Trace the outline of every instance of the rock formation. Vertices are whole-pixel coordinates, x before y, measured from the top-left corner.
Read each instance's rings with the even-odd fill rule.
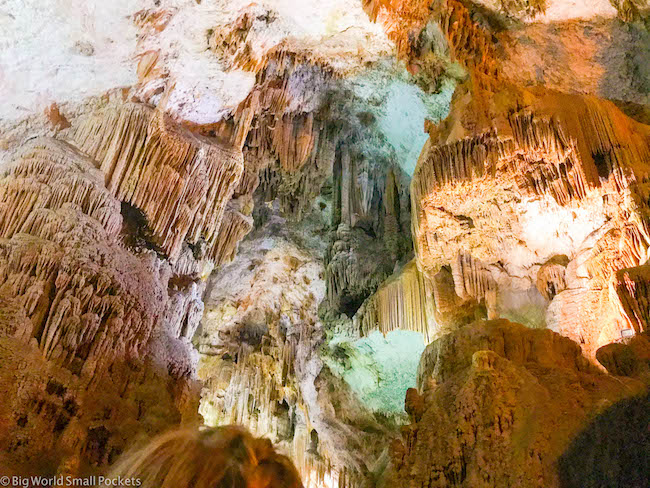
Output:
[[[243,170],[242,154],[234,148],[219,146],[178,127],[161,111],[156,112],[144,106],[128,104],[114,109],[108,108],[81,120],[71,136],[80,149],[99,162],[106,181],[106,187],[121,201],[127,202],[143,211],[159,247],[174,261],[179,255],[183,242],[197,246],[201,240],[205,243],[205,254],[208,259],[218,262],[218,236],[225,209]],[[243,237],[238,225],[233,223],[236,218],[229,214],[228,223],[237,236]]]
[[[42,137],[25,142],[17,151],[1,184],[2,292],[3,311],[2,336],[6,367],[2,370],[2,391],[10,400],[4,404],[5,419],[1,439],[10,462],[28,471],[30,461],[43,457],[45,471],[55,473],[59,462],[81,470],[110,463],[133,438],[151,434],[182,421],[198,421],[197,409],[199,386],[196,377],[196,355],[190,342],[203,315],[202,297],[210,270],[233,258],[238,243],[252,227],[250,194],[233,197],[243,169],[242,150],[195,135],[173,122],[161,111],[137,104],[117,102],[76,119],[67,134],[69,141]]]
[[[235,260],[212,277],[201,332],[195,340],[202,355],[198,375],[205,381],[200,411],[208,424],[236,423],[246,425],[255,432],[268,436],[291,455],[309,485],[318,486],[322,483],[333,483],[342,487],[353,487],[369,476],[385,447],[383,440],[390,432],[377,421],[369,411],[358,404],[348,386],[328,370],[317,352],[323,341],[323,324],[318,316],[318,306],[326,292],[323,263],[313,255],[314,249],[298,248],[299,237],[286,229],[286,220],[275,213],[243,244]],[[374,429],[364,433],[362,424]],[[318,229],[303,229],[312,233]],[[338,391],[332,392],[334,384]]]
[[[201,317],[202,305],[193,275],[177,275],[173,267],[146,248],[136,249],[126,244],[121,206],[104,185],[104,177],[94,161],[66,142],[43,138],[30,141],[21,148],[8,175],[1,182],[2,251],[0,261],[3,305],[2,340],[3,365],[0,384],[4,395],[2,441],[4,455],[26,471],[33,462],[41,463],[45,472],[55,472],[58,462],[69,462],[72,466],[103,465],[114,459],[134,436],[152,433],[180,421],[196,418],[197,386],[189,341]]]
[[[9,0],[0,18],[0,89],[7,101],[0,106],[0,431],[0,475],[103,473],[127,445],[181,423],[238,424],[269,438],[296,462],[307,488],[463,486],[646,486],[640,455],[648,445],[642,424],[650,372],[648,289],[650,134],[649,8],[643,0],[282,0],[266,1],[122,0],[81,6]],[[605,436],[622,445],[605,449]]]
[[[418,378],[420,393],[412,393],[408,406],[412,424],[403,429],[403,440],[392,445],[394,471],[389,478],[388,486],[559,486],[558,458],[568,448],[569,440],[589,421],[621,398],[640,393],[645,386],[638,380],[614,378],[596,371],[582,355],[577,344],[548,330],[535,330],[503,320],[467,324],[431,343],[422,357]]]

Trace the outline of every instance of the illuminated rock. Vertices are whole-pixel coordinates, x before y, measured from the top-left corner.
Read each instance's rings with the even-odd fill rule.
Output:
[[[206,255],[214,260],[219,237],[219,232],[225,208],[234,191],[243,170],[242,154],[236,149],[217,145],[175,125],[166,115],[141,105],[127,105],[105,109],[82,120],[76,125],[73,137],[81,150],[100,162],[100,168],[105,175],[107,188],[120,200],[128,202],[142,210],[150,225],[158,244],[173,261],[178,257],[183,241],[194,245],[203,239],[207,244]]]
[[[570,340],[548,330],[532,330],[521,325],[501,320],[470,324],[439,338],[428,346],[421,360],[419,374],[419,394],[411,393],[408,397],[413,422],[403,429],[403,440],[392,447],[393,469],[387,481],[392,486],[475,486],[528,485],[560,486],[557,461],[583,426],[603,411],[605,406],[642,391],[643,383],[636,380],[615,378],[597,371],[580,352],[580,348]]]
[[[196,419],[196,384],[194,378],[194,359],[189,341],[201,315],[200,291],[203,285],[186,276],[187,283],[151,251],[131,249],[124,243],[121,205],[103,185],[103,176],[93,161],[65,142],[42,138],[26,143],[16,157],[10,173],[0,181],[0,294],[4,311],[0,319],[0,338],[3,367],[0,373],[0,387],[5,397],[2,408],[3,425],[0,434],[3,450],[22,470],[42,456],[54,465],[68,461],[76,465],[106,465],[139,433],[153,433],[182,420]]]
[[[434,307],[433,292],[427,284],[423,276],[418,270],[414,261],[407,264],[398,275],[390,278],[383,283],[376,292],[361,307],[354,317],[357,328],[365,335],[376,329],[385,334],[395,330],[407,330],[421,333],[428,342],[434,337],[438,330],[434,315]]]

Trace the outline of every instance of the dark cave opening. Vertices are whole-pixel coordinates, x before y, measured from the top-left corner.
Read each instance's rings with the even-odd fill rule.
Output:
[[[142,211],[136,207],[124,201],[121,204],[121,213],[123,220],[121,235],[124,244],[128,247],[135,250],[142,250],[146,249],[155,251],[158,255],[164,255],[159,246],[155,243],[155,239],[146,217]]]

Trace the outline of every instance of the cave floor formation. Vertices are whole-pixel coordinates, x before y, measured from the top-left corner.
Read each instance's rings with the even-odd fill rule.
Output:
[[[127,450],[173,428],[236,424],[269,441],[295,464],[306,488],[395,488],[468,487],[640,488],[650,485],[650,4],[645,0],[173,0],[54,1],[0,1],[0,476],[14,482],[32,476],[87,477],[106,473]]]

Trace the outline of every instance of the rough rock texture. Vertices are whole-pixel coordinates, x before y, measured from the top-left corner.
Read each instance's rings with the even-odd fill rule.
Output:
[[[103,185],[103,175],[92,160],[67,143],[51,139],[35,139],[22,146],[8,175],[0,183],[0,299],[3,303],[0,324],[1,355],[0,386],[3,397],[1,439],[4,462],[29,472],[55,473],[61,462],[74,470],[87,465],[102,466],[114,459],[137,435],[149,435],[177,422],[196,419],[197,386],[193,372],[195,360],[189,341],[201,317],[200,286],[192,276],[180,276],[151,250],[128,247],[123,237],[125,227],[120,204]]]
[[[592,358],[598,348],[620,338],[631,325],[618,300],[616,271],[645,263],[648,246],[645,194],[645,182],[650,156],[650,128],[624,116],[612,103],[592,97],[566,94],[539,87],[522,89],[515,70],[507,68],[487,25],[457,1],[437,2],[428,17],[437,22],[448,43],[451,55],[469,72],[469,80],[455,92],[451,115],[438,125],[428,124],[430,137],[421,154],[411,183],[412,223],[417,264],[435,295],[441,298],[434,313],[439,331],[471,320],[474,316],[509,317],[535,327],[547,326],[579,342]],[[403,55],[424,59],[413,42]],[[406,16],[406,11],[397,9],[392,15]],[[557,256],[566,256],[569,262],[557,262]],[[465,308],[465,314],[446,313]],[[454,291],[449,290],[449,269]],[[585,93],[591,89],[582,83]]]
[[[423,487],[463,486],[482,487],[505,486],[561,486],[557,460],[569,446],[571,440],[583,427],[613,403],[643,391],[643,383],[636,380],[614,378],[597,371],[582,354],[577,344],[549,330],[533,330],[505,320],[472,323],[439,338],[428,346],[421,360],[419,374],[419,393],[412,391],[407,397],[407,407],[412,419],[411,425],[403,429],[403,440],[392,445],[394,471],[389,477],[388,486]]]
[[[304,244],[299,233],[287,227],[287,221],[273,213],[242,245],[236,259],[211,278],[201,330],[195,341],[202,356],[198,374],[205,381],[200,411],[208,424],[241,423],[257,433],[268,436],[293,458],[308,486],[356,487],[369,478],[386,444],[382,438],[390,434],[355,398],[347,385],[325,368],[318,352],[324,338],[323,325],[318,316],[318,305],[325,296],[324,268],[317,249]]]
[[[602,410],[650,382],[647,292],[650,138],[647,1],[639,0],[202,0],[177,0],[47,3],[7,0],[0,9],[0,90],[7,101],[0,109],[0,167],[16,162],[0,182],[0,388],[6,400],[0,408],[0,468],[73,473],[89,464],[100,470],[135,438],[196,417],[196,359],[190,340],[202,352],[199,376],[205,381],[200,412],[208,423],[237,422],[271,438],[296,460],[310,488],[392,486],[551,486],[599,480],[637,482],[633,468],[621,475],[627,450],[600,450],[593,436],[610,435],[606,422],[630,432],[630,450],[643,451],[643,439],[619,415],[640,419],[637,397]],[[408,391],[404,413],[400,405],[425,342],[430,344],[421,364],[420,392]],[[413,422],[390,456],[387,447],[409,412]],[[584,447],[604,468],[590,470],[579,454]],[[531,328],[503,322],[475,323],[483,318],[506,318]]]

